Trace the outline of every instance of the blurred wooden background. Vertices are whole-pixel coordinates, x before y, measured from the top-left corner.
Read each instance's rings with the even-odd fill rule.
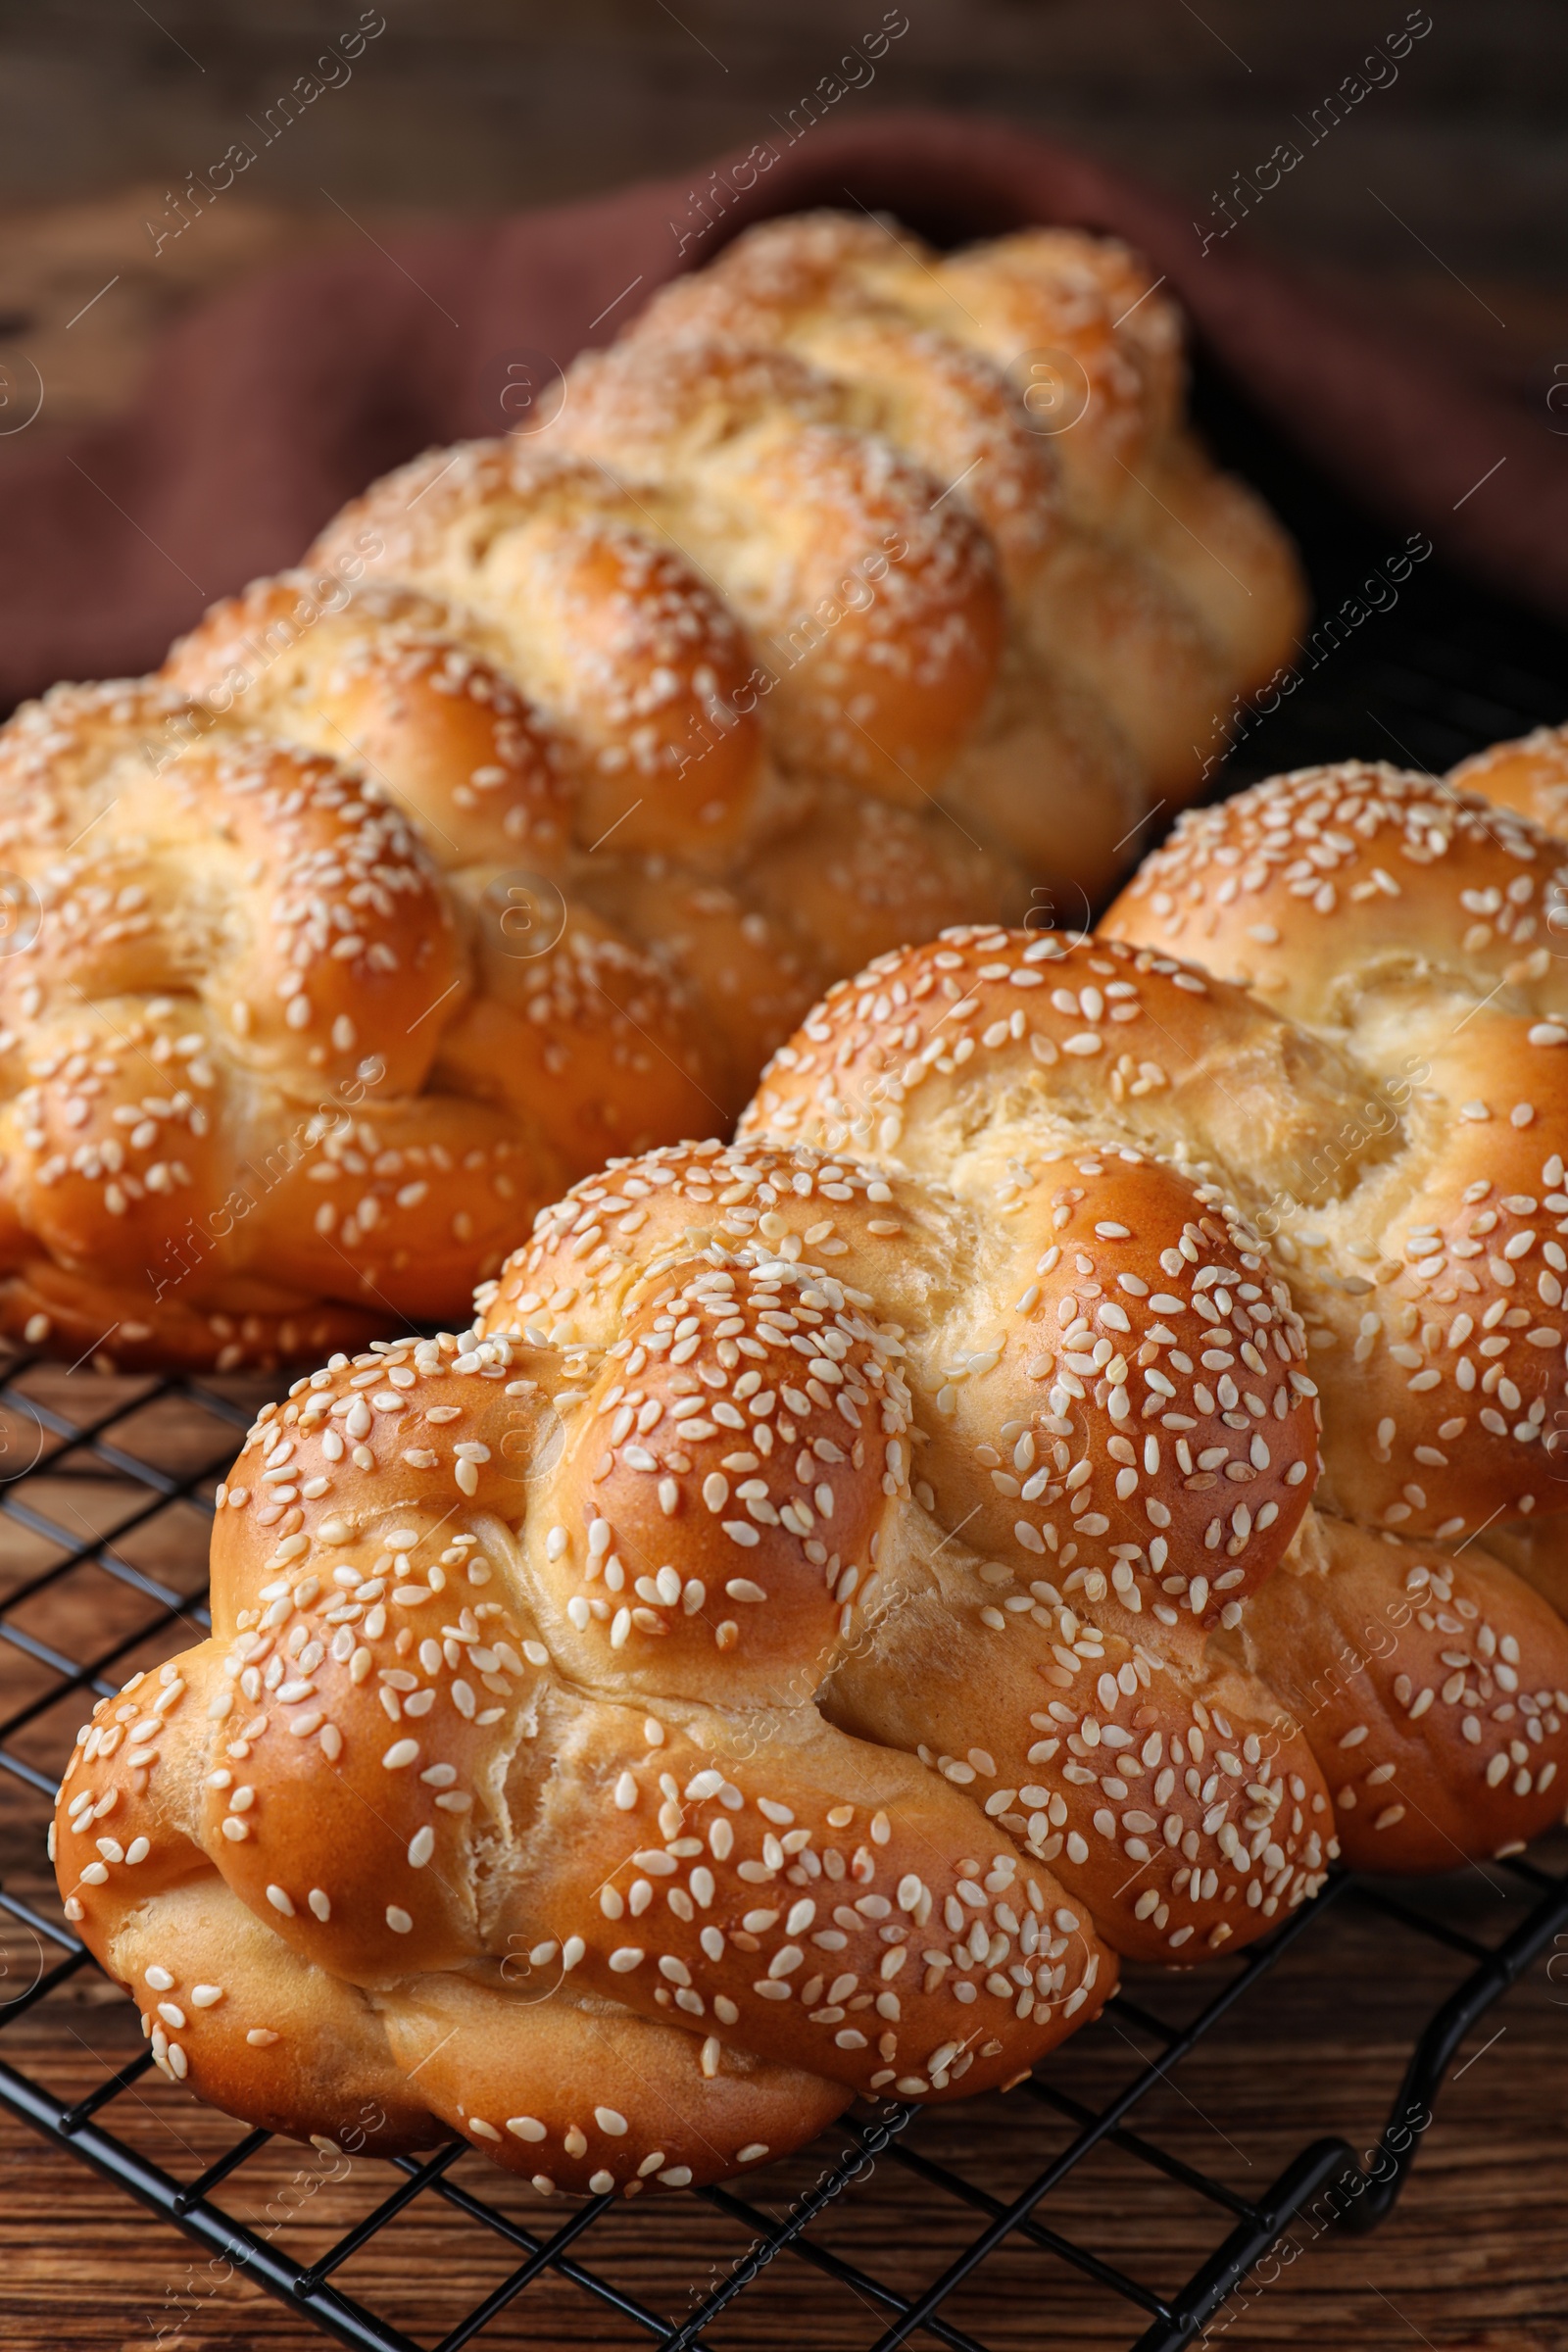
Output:
[[[1001,116],[1089,150],[1180,194],[1207,221],[1215,195],[1298,128],[1387,36],[1428,13],[1394,0],[1317,0],[1309,11],[1220,0],[579,0],[568,9],[520,0],[9,0],[0,10],[0,367],[30,355],[48,382],[50,422],[106,411],[128,395],[151,334],[189,299],[304,243],[402,221],[539,204],[699,164],[719,150],[767,137],[858,40],[884,22],[907,24],[868,80],[832,108],[837,122],[891,105],[937,104]],[[1368,285],[1541,403],[1568,350],[1568,13],[1550,0],[1438,0],[1429,30],[1236,232],[1256,247]],[[259,146],[254,167],[157,254],[145,221],[171,219],[171,196],[245,137]],[[353,64],[327,69],[336,82],[265,148],[254,130],[286,90],[359,24],[373,28]]]

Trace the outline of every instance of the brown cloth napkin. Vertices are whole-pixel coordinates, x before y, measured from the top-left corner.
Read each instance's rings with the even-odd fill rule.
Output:
[[[1078,154],[977,118],[906,111],[778,135],[693,174],[494,222],[353,247],[276,270],[206,305],[168,334],[135,405],[118,417],[69,435],[0,445],[0,695],[6,704],[54,681],[150,668],[210,600],[294,561],[345,498],[424,446],[509,428],[501,395],[516,354],[540,351],[563,367],[588,342],[607,342],[662,281],[709,260],[737,228],[766,216],[817,205],[887,211],[943,243],[1052,221],[1117,233],[1142,251],[1181,300],[1210,354],[1296,446],[1396,531],[1424,530],[1443,559],[1554,616],[1568,617],[1568,445],[1515,404],[1275,266],[1225,242],[1207,251],[1182,206]]]

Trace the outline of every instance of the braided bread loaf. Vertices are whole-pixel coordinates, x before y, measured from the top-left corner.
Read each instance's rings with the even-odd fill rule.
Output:
[[[835,975],[948,921],[1021,916],[1030,888],[1102,890],[1143,816],[1190,791],[1230,709],[1285,653],[1301,610],[1292,554],[1255,500],[1211,469],[1182,426],[1178,318],[1124,249],[1070,232],[1030,233],[943,261],[882,225],[826,216],[764,225],[655,302],[622,346],[578,362],[548,434],[437,452],[380,483],[326,530],[309,564],[216,607],[152,682],[59,689],[0,732],[0,853],[14,954],[0,959],[0,1331],[101,1362],[264,1364],[357,1344],[407,1317],[453,1317],[540,1203],[610,1153],[726,1126],[766,1056]],[[1027,402],[1067,388],[1070,429],[1041,438]]]
[[[1559,844],[1428,779],[1355,766],[1281,780],[1190,822],[1112,913],[1248,961],[1250,990],[1136,940],[958,929],[838,987],[774,1060],[733,1145],[668,1146],[578,1184],[480,1296],[472,1333],[339,1357],[264,1413],[219,1499],[213,1639],[98,1708],[62,1786],[56,1865],[72,1918],[142,2002],[161,2064],[247,2117],[331,2135],[371,2096],[396,2146],[453,2128],[544,2185],[595,2190],[714,2175],[802,2138],[857,2088],[922,2098],[1009,2081],[1107,1995],[1113,1951],[1179,1962],[1242,1945],[1316,1890],[1332,1858],[1413,1872],[1518,1845],[1557,1816],[1568,1741],[1568,1625],[1474,1535],[1540,1499],[1522,1490],[1564,1381],[1547,1243],[1529,1312],[1513,1305],[1537,1242],[1518,1184],[1560,1185],[1553,982],[1524,927],[1555,885]],[[1375,1092],[1389,1122],[1345,1151],[1346,1112]],[[1485,1071],[1498,1121],[1446,1115]],[[1461,919],[1490,891],[1489,938]]]
[[[915,810],[943,803],[1055,889],[1101,895],[1123,867],[1126,838],[1155,808],[1192,797],[1234,708],[1287,657],[1304,612],[1294,551],[1252,494],[1215,470],[1184,423],[1181,316],[1125,247],[1069,230],[1030,231],[944,258],[882,222],[826,214],[768,222],[742,235],[707,270],[662,290],[615,347],[578,360],[549,437],[423,458],[348,508],[314,552],[329,564],[372,534],[384,543],[372,568],[449,596],[507,634],[513,662],[545,686],[564,650],[530,615],[518,635],[518,599],[580,580],[581,545],[549,523],[589,510],[679,547],[753,632],[760,658],[736,698],[724,680],[704,725],[677,703],[652,717],[655,737],[715,758],[737,715],[760,710],[770,751],[788,773],[831,778]]]

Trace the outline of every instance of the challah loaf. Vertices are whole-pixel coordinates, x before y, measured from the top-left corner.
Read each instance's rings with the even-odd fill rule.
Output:
[[[720,591],[752,634],[753,667],[695,714],[678,698],[649,713],[643,767],[684,746],[721,780],[736,719],[758,713],[773,757],[789,774],[829,778],[917,810],[939,803],[1052,889],[1100,897],[1125,864],[1127,838],[1152,810],[1192,796],[1234,707],[1288,656],[1305,609],[1293,551],[1252,494],[1213,470],[1183,423],[1180,316],[1124,247],[1070,231],[1030,232],[944,259],[889,224],[826,214],[769,222],[743,235],[708,270],[663,290],[614,348],[579,359],[548,435],[422,458],[347,509],[314,552],[330,564],[373,535],[375,572],[448,596],[501,632],[514,669],[549,701],[564,654],[559,630],[539,620],[568,579],[584,601],[572,619],[584,635],[604,569],[584,557],[594,530],[678,547]]]
[[[1251,493],[1215,470],[1186,425],[1182,316],[1125,246],[1061,228],[1028,231],[943,257],[898,226],[866,218],[826,214],[766,224],[738,239],[709,270],[664,288],[617,348],[580,363],[566,432],[612,463],[619,451],[694,504],[765,503],[780,406],[814,400],[817,432],[793,460],[825,524],[814,535],[818,548],[851,520],[842,502],[843,463],[824,424],[869,427],[964,499],[991,538],[1043,747],[1055,731],[1070,739],[1074,696],[1088,695],[1133,751],[1147,791],[1183,800],[1195,790],[1230,696],[1261,686],[1288,653],[1302,615],[1301,587],[1290,546]],[[708,365],[724,348],[770,352],[788,368],[760,416],[713,394]],[[789,617],[723,525],[712,558],[729,593],[769,625]],[[744,445],[726,454],[723,411]],[[872,771],[865,746],[847,748]],[[983,774],[996,750],[972,762]]]
[[[1550,832],[1568,817],[1563,729],[1544,729],[1462,761],[1446,781],[1352,765],[1274,780],[1222,808],[1185,819],[1109,913],[1107,929],[1179,948],[1249,986],[1348,1061],[1347,1119],[1290,1164],[1275,1157],[1276,1191],[1255,1200],[1274,1232],[1271,1250],[1308,1319],[1325,1404],[1331,1507],[1390,1528],[1428,1527],[1470,1556],[1476,1537],[1568,1617],[1568,1400],[1564,1397],[1568,1095],[1559,1050],[1568,1040],[1568,851]],[[1467,1610],[1439,1622],[1464,1639],[1404,1694],[1438,1689],[1470,1741],[1482,1742],[1481,1705],[1509,1731],[1512,1787],[1543,1773],[1543,1719],[1519,1655]],[[1265,1618],[1284,1602],[1278,1587],[1262,1604]]]
[[[1250,493],[1212,471],[1182,425],[1178,317],[1124,248],[1067,231],[1036,232],[942,260],[889,225],[826,215],[766,224],[654,303],[621,347],[577,362],[548,433],[437,452],[381,482],[326,530],[309,564],[216,607],[152,682],[58,690],[0,732],[0,887],[13,917],[0,969],[0,1332],[109,1364],[270,1364],[356,1344],[408,1318],[455,1317],[539,1205],[609,1154],[727,1126],[768,1054],[835,975],[951,921],[1021,917],[1034,895],[1082,906],[1113,879],[1142,819],[1191,791],[1229,710],[1287,651],[1302,607],[1291,550]]]
[[[399,2147],[451,2128],[545,2186],[594,2190],[712,2177],[801,2140],[857,2088],[920,2099],[1010,2081],[1107,1995],[1114,1952],[1180,1963],[1245,1944],[1316,1890],[1332,1859],[1414,1872],[1519,1845],[1558,1816],[1568,1745],[1568,1625],[1475,1537],[1541,1502],[1521,1492],[1563,1386],[1548,1243],[1521,1323],[1523,1195],[1477,1238],[1435,1224],[1480,1218],[1475,1130],[1554,1184],[1550,983],[1523,927],[1555,884],[1557,843],[1430,780],[1353,766],[1281,781],[1189,823],[1112,917],[1190,926],[1207,953],[1248,940],[1251,991],[1137,940],[959,928],[837,986],[771,1065],[733,1144],[664,1147],[577,1184],[481,1294],[473,1332],[337,1357],[263,1414],[219,1500],[212,1640],[99,1707],[65,1776],[56,1827],[60,1887],[94,1951],[139,1996],[161,2064],[243,2116],[329,2136],[372,2093]],[[1490,1107],[1530,1096],[1530,1119],[1446,1118],[1446,1100],[1482,1082],[1464,1029],[1484,1019]],[[1351,1151],[1343,1131],[1378,1078],[1389,1118]]]

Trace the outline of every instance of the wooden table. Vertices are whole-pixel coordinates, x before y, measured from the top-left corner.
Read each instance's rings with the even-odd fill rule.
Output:
[[[1568,2339],[1568,1980],[1546,1954],[1466,2045],[1396,2213],[1378,2234],[1350,2240],[1297,2224],[1291,2245],[1209,2329],[1228,2352],[1286,2345],[1362,2352],[1426,2344],[1444,2352],[1559,2352]],[[1254,2197],[1311,2138],[1338,2133],[1362,2150],[1374,2144],[1419,2024],[1462,1974],[1465,1963],[1350,1902],[1321,1920],[1137,2113],[1137,2128],[1185,2162]],[[302,2352],[326,2340],[244,2279],[214,2278],[200,2250],[64,2151],[0,2114],[0,2342],[8,2352],[145,2352],[259,2345]],[[65,1547],[0,1516],[0,1617],[72,1656],[130,1636],[159,1612],[145,1594],[93,1562],[90,1544],[115,1530],[114,1554],[184,1594],[200,1589],[206,1524],[198,1505],[177,1496],[158,1506],[110,1461],[53,1448],[10,1492],[89,1548],[22,1606],[14,1595]],[[1173,2291],[1221,2237],[1226,2224],[1180,2184],[1103,2148],[1053,2194],[1042,2218],[1159,2290]],[[517,2256],[427,2194],[344,2268],[340,2283],[422,2342],[434,2342],[512,2270]],[[1049,2252],[1013,2243],[947,2310],[994,2352],[1063,2352],[1130,2344],[1136,2316]],[[584,2262],[673,2323],[746,2247],[746,2232],[694,2197],[612,2209],[576,2251]],[[980,2216],[886,2158],[811,2230],[811,2238],[904,2291],[939,2274],[975,2232]],[[318,2256],[397,2182],[390,2169],[362,2159],[334,2181],[312,2154],[276,2140],[218,2192],[220,2203],[303,2262]],[[87,1971],[8,2027],[0,2005],[0,2057],[69,2099],[84,2093],[142,2048],[133,2009],[115,1988]],[[716,2352],[850,2352],[876,2339],[878,2314],[796,2256],[780,2256],[710,2338]],[[1010,2199],[1064,2142],[1068,2127],[1024,2091],[944,2111],[916,2126],[911,2145],[992,2196]],[[111,1400],[128,1408],[113,1442],[203,1491],[233,1445],[225,1425],[173,1399],[136,1406],[147,1385],[54,1370],[24,1376],[33,1397],[79,1422]],[[189,2180],[240,2136],[234,2125],[150,2073],[105,2114],[113,2130],[180,2178]],[[647,2343],[642,2331],[548,2271],[479,2340],[537,2352]],[[1097,2105],[1157,2052],[1144,2031],[1113,2006],[1104,2024],[1064,2048],[1047,2070],[1054,2086]],[[42,1849],[45,1801],[0,1775],[0,1875],[11,1889],[57,1918]],[[533,2229],[565,2216],[466,2152],[449,2177]],[[813,2150],[752,2178],[747,2195],[780,2215],[844,2143],[835,2132]],[[1193,2014],[1219,1978],[1135,1972],[1127,1995],[1178,2020]],[[42,1769],[57,1770],[83,1707],[74,1696],[7,1743]],[[0,1719],[54,1686],[49,1671],[0,1641]],[[1491,1865],[1453,1883],[1453,1915],[1490,1941],[1500,1908]],[[0,1470],[29,1462],[39,1433],[24,1415],[0,1413]],[[24,1992],[38,1973],[31,1935],[13,1931],[0,1991]],[[177,1624],[128,1653],[125,1672],[190,1638]],[[1547,1858],[1568,1865],[1568,1837],[1558,1836]],[[231,1404],[256,1395],[222,1383]]]

